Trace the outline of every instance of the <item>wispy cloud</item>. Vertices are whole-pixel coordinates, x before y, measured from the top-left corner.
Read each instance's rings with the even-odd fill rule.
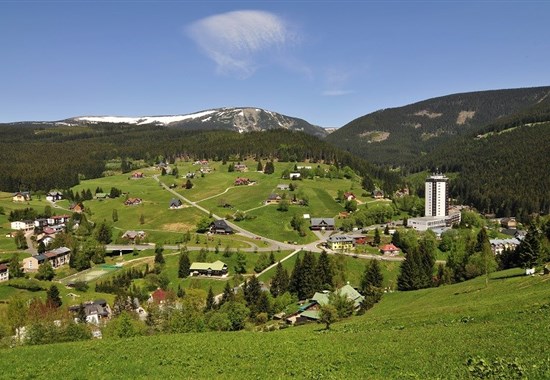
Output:
[[[268,54],[270,49],[280,49],[296,41],[296,36],[281,18],[269,12],[250,10],[242,10],[211,16],[200,20],[190,25],[187,31],[189,35],[205,53],[212,60],[216,63],[218,72],[228,74],[236,74],[241,77],[247,77],[253,74],[257,68],[264,54]]]
[[[354,93],[355,91],[346,88],[351,80],[353,75],[352,71],[350,70],[339,68],[333,68],[325,70],[324,77],[326,90],[322,91],[321,95],[326,96],[342,96]]]

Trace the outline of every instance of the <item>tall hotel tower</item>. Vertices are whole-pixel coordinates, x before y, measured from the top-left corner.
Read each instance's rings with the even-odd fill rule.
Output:
[[[448,193],[447,184],[448,178],[442,174],[433,174],[425,180],[425,217],[431,216],[433,217],[444,216],[448,216]]]

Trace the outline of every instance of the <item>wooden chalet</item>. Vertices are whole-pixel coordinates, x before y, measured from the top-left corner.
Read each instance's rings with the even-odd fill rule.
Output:
[[[230,234],[234,233],[233,229],[229,226],[225,220],[215,220],[217,221],[212,222],[210,226],[210,231],[211,233],[220,234]]]
[[[195,276],[199,275],[212,276],[223,276],[227,275],[228,269],[227,264],[223,263],[223,262],[219,260],[212,263],[197,262],[191,263],[190,269],[191,275]]]
[[[311,218],[310,221],[310,229],[313,230],[334,230],[335,228],[335,223],[334,218]]]
[[[130,206],[134,205],[138,205],[142,203],[142,199],[140,198],[129,197],[124,203],[124,205]]]

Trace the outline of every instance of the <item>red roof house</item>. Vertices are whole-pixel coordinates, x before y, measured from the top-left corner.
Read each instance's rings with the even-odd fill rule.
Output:
[[[399,254],[400,251],[398,247],[397,247],[393,244],[390,243],[385,245],[380,248],[381,253],[387,255],[395,255]]]

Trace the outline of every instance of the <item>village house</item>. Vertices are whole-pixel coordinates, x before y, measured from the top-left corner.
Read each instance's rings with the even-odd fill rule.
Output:
[[[172,209],[178,209],[183,207],[183,204],[181,200],[180,199],[172,198],[169,204],[169,208]]]
[[[355,200],[356,198],[356,196],[351,192],[345,192],[344,195],[344,200],[349,201]]]
[[[52,234],[41,233],[36,236],[36,240],[39,244],[41,243],[46,247],[50,245],[54,240],[55,236],[56,235]],[[50,227],[45,227],[48,228]]]
[[[68,264],[70,259],[70,249],[66,247],[60,247],[44,253],[44,255],[51,264],[54,269],[56,269],[63,265]]]
[[[212,276],[227,276],[228,268],[226,264],[219,260],[212,263],[197,262],[191,263],[190,269],[191,275],[195,276],[199,275]]]
[[[148,300],[147,301],[148,303],[152,303],[158,305],[164,305],[173,295],[171,292],[158,288],[156,290],[152,292]]]
[[[197,161],[196,161],[192,164],[195,165],[208,165],[209,161],[207,160],[199,160]]]
[[[22,221],[15,221],[10,224],[11,229],[16,230],[29,231],[33,231],[35,227],[34,221],[30,220],[26,220]]]
[[[248,171],[248,167],[244,164],[242,164],[238,163],[234,165],[234,170],[240,172],[246,172]]]
[[[47,219],[49,227],[50,226],[63,225],[69,221],[70,220],[70,216],[68,215],[56,215],[52,216]]]
[[[217,220],[213,222],[212,222],[210,226],[210,231],[211,233],[220,234],[231,234],[235,231],[229,226],[225,220]]]
[[[271,204],[277,204],[281,202],[282,198],[281,196],[275,193],[271,193],[268,197],[264,202],[264,204],[268,205]]]
[[[50,251],[23,259],[23,269],[25,273],[32,272],[36,272],[39,266],[46,261],[49,261],[53,268],[56,269],[63,265],[68,264],[70,259],[70,249],[66,247],[61,247]]]
[[[354,241],[354,245],[363,245],[367,243],[367,239],[365,235],[357,234],[352,234],[354,235],[349,235]]]
[[[345,235],[331,235],[327,240],[327,247],[334,251],[347,250],[352,250],[354,247],[354,240],[352,237]]]
[[[246,178],[239,177],[237,178],[236,178],[234,182],[234,186],[239,186],[248,185],[252,182],[250,179]]]
[[[384,192],[381,190],[377,189],[372,192],[372,197],[375,199],[383,199],[384,197]]]
[[[34,219],[34,226],[39,229],[41,229],[47,226],[48,226],[48,219],[44,218]]]
[[[123,204],[129,206],[138,205],[142,203],[142,199],[140,198],[129,197]]]
[[[86,302],[82,305],[84,309],[84,313],[86,317],[86,323],[95,325],[99,325],[103,321],[108,320],[110,317],[112,312],[106,300],[102,299],[98,299],[98,300]],[[69,307],[69,311],[77,315],[80,309],[80,305],[74,305]],[[78,317],[75,316],[75,322],[79,322]]]
[[[290,187],[288,184],[278,184],[277,187],[278,190],[287,191],[291,188]]]
[[[9,279],[9,270],[8,266],[4,264],[0,264],[0,282],[8,281]]]
[[[140,179],[144,178],[144,174],[141,172],[134,172],[133,174],[132,172],[131,178],[134,179]]]
[[[508,239],[491,239],[489,240],[493,254],[498,255],[502,254],[505,250],[515,250],[520,244],[520,240],[516,238],[510,238]]]
[[[109,194],[107,193],[96,193],[95,196],[96,199],[101,200],[107,199],[109,198]]]
[[[46,200],[51,202],[55,202],[64,198],[61,192],[57,191],[49,191],[46,196]]]
[[[390,243],[385,245],[380,248],[380,252],[385,255],[395,256],[395,255],[399,254],[400,251],[398,247],[397,247],[393,244]]]
[[[320,318],[320,307],[329,303],[329,298],[330,292],[326,290],[322,292],[316,292],[313,297],[302,305],[297,312],[291,315],[286,319],[287,323],[293,324],[297,322],[314,321],[318,321]],[[364,297],[348,283],[348,284],[336,290],[334,293],[346,297],[347,300],[353,301],[354,309],[357,310],[361,307]]]
[[[144,231],[140,231],[128,230],[122,236],[123,239],[127,239],[132,242],[133,242],[137,239],[141,239],[145,238],[146,234]]]
[[[335,225],[334,218],[311,218],[310,223],[310,229],[313,230],[333,230],[335,229]]]
[[[501,223],[500,221],[502,227],[508,229],[516,229],[517,227],[517,222],[515,218],[511,217],[509,218],[505,218],[501,219]]]
[[[31,200],[31,196],[30,192],[17,192],[15,193],[14,193],[12,198],[13,202],[24,202],[29,201]]]
[[[38,269],[39,265],[40,265],[46,261],[46,257],[42,254],[40,254],[29,257],[23,259],[23,271],[26,273],[36,272]]]
[[[76,213],[81,213],[83,212],[85,208],[83,204],[81,203],[72,203],[69,207],[70,210]]]

